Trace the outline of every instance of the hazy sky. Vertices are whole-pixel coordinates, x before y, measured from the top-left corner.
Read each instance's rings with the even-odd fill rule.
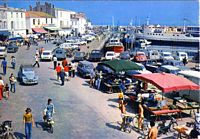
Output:
[[[69,10],[86,13],[87,17],[91,20],[93,24],[112,24],[112,16],[114,19],[115,25],[128,25],[132,19],[133,25],[137,24],[142,24],[146,23],[147,16],[150,18],[150,24],[173,25],[183,25],[183,18],[187,19],[186,24],[189,25],[199,25],[199,2],[196,0],[177,0],[179,1],[173,0],[168,1],[156,0],[153,1],[149,0],[142,0],[144,1],[136,0],[130,0],[124,1],[116,0],[118,1],[112,0],[107,1],[95,0],[84,1],[79,0],[69,1],[60,0],[60,1],[51,0],[50,2],[54,4],[58,8],[63,8]],[[24,0],[23,2],[22,0],[17,2],[15,1],[8,1],[7,4],[11,7],[26,8],[27,10],[30,4],[34,6],[36,1]],[[46,1],[41,1],[42,4]],[[4,4],[1,1],[0,4]]]

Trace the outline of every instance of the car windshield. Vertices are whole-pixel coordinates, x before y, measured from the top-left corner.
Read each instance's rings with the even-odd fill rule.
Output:
[[[179,56],[183,57],[186,57],[186,54],[182,54]]]
[[[85,68],[88,69],[93,69],[93,65],[85,65]]]
[[[179,61],[181,62],[177,62],[176,61],[175,66],[184,66],[183,62]]]
[[[91,52],[93,53],[101,53],[97,50],[93,51]]]
[[[34,72],[32,68],[23,68],[23,71],[26,72]]]
[[[0,52],[5,52],[5,49],[0,49]]]
[[[164,54],[164,56],[171,56],[171,54]]]
[[[76,53],[75,56],[84,56],[84,53]]]
[[[43,52],[43,55],[50,55],[50,52]]]
[[[58,54],[62,54],[62,51],[61,50],[57,50],[56,53]]]
[[[107,56],[114,56],[114,54],[110,53],[108,53]]]
[[[144,54],[142,53],[137,53],[138,56],[144,56]]]

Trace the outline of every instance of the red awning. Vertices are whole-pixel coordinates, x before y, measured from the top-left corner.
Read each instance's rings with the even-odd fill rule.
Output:
[[[142,74],[134,75],[133,77],[141,80],[150,83],[155,86],[163,92],[169,92],[181,90],[199,90],[200,88],[200,86],[187,79],[173,74],[161,73],[154,73],[150,74]]]
[[[32,30],[36,33],[44,34],[49,32],[46,31],[42,28],[32,28]]]

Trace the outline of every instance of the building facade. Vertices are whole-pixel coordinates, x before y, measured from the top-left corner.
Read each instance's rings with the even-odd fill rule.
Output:
[[[7,6],[5,3],[4,6],[0,6],[0,30],[7,30],[12,36],[21,35],[23,36],[26,35],[26,25],[25,14],[25,10],[23,9],[14,8],[8,7]]]
[[[80,33],[80,34],[84,34],[86,32],[87,22],[85,15],[82,13],[74,13],[76,14],[71,14],[71,16],[72,28],[76,35]]]
[[[43,29],[43,27],[50,26],[55,26],[57,22],[56,18],[51,15],[48,14],[43,12],[31,11],[27,11],[26,14],[26,26],[27,32],[28,34],[33,33],[34,33],[34,29],[41,28],[39,29]]]

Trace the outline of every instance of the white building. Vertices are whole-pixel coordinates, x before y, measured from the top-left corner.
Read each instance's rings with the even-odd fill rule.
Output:
[[[84,14],[82,13],[74,13],[76,14],[71,14],[72,29],[74,30],[75,34],[80,33],[80,34],[84,34],[86,32],[87,20]]]
[[[7,30],[12,36],[21,35],[23,36],[26,35],[26,25],[25,14],[25,10],[23,9],[14,8],[8,7],[7,6],[5,3],[4,6],[0,6],[0,30]]]
[[[26,14],[26,28],[28,33],[41,33],[41,34],[46,32],[43,28],[43,27],[54,26],[58,23],[57,22],[56,18],[51,15],[48,14],[43,12],[31,11],[27,11]]]
[[[55,16],[57,20],[57,27],[61,29],[59,32],[60,35],[66,35],[71,33],[72,25],[71,18],[71,14],[75,14],[75,12],[62,9],[59,8],[55,8]]]

